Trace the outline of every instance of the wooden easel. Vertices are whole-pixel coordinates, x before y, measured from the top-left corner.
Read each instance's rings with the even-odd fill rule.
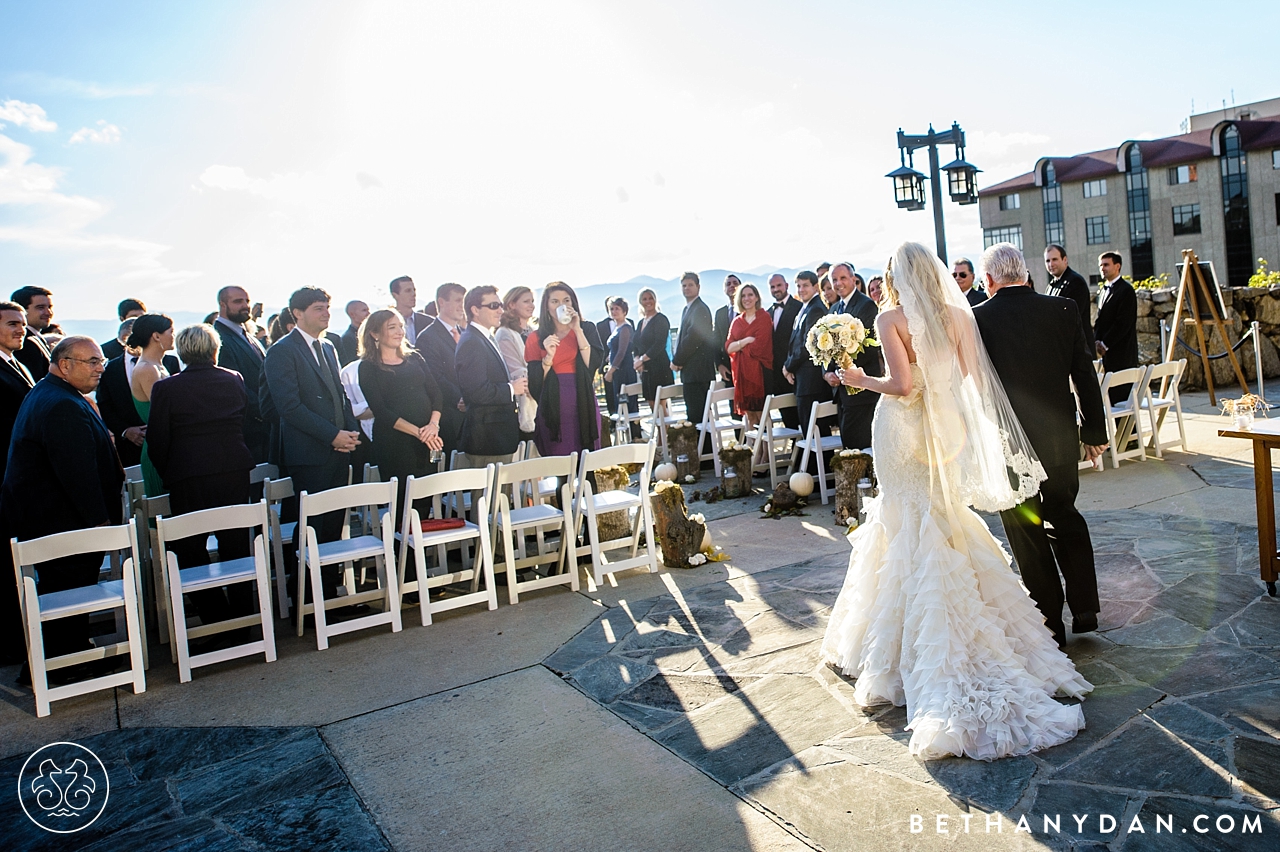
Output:
[[[1165,362],[1173,361],[1179,339],[1179,326],[1194,325],[1211,404],[1216,407],[1216,397],[1200,306],[1201,299],[1203,299],[1216,326],[1243,393],[1249,393],[1249,387],[1230,343],[1223,320],[1218,310],[1217,300],[1204,279],[1195,252],[1185,248],[1182,252],[1183,258],[1183,269],[1173,315],[1175,326],[1165,354]],[[1184,302],[1190,310],[1190,317],[1183,317]]]

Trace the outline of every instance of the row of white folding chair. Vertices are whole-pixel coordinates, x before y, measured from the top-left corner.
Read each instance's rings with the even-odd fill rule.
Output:
[[[818,422],[826,418],[835,418],[840,411],[836,402],[817,402],[812,405],[804,439],[794,441],[791,460],[791,470],[808,471],[810,456],[816,454],[817,482],[822,503],[826,504],[834,491],[834,471],[827,471],[825,454],[842,450],[842,439],[837,435],[821,436]]]
[[[798,408],[795,393],[766,395],[759,422],[755,428],[744,432],[743,441],[750,444],[755,460],[753,470],[769,470],[771,487],[775,489],[781,480],[778,470],[780,460],[786,461],[786,476],[791,474],[795,443],[806,434],[799,429],[786,426],[782,418],[782,410]],[[760,459],[762,448],[765,457]]]
[[[575,592],[580,588],[576,560],[569,558],[567,542],[577,542],[573,524],[573,482],[577,473],[578,453],[566,456],[540,457],[497,466],[493,480],[494,509],[491,524],[492,542],[502,544],[509,603],[518,604],[520,592],[568,583]],[[524,581],[518,579],[517,571],[529,568],[537,569],[554,561],[554,569]],[[555,550],[548,550],[547,535],[550,531],[560,534]],[[532,533],[536,551],[529,555],[527,538]],[[558,490],[560,495],[559,507],[550,499]]]
[[[1151,437],[1148,447],[1158,458],[1163,458],[1163,450],[1179,445],[1184,452],[1188,451],[1185,427],[1180,399],[1179,384],[1188,362],[1184,358],[1154,365],[1149,368],[1143,395],[1139,401],[1140,407],[1147,412]],[[1178,438],[1165,440],[1160,439],[1160,431],[1170,410],[1175,414]],[[1159,384],[1153,395],[1152,385]]]
[[[1133,368],[1105,373],[1101,379],[1101,393],[1104,406],[1110,457],[1114,468],[1118,468],[1120,461],[1132,458],[1146,461],[1146,452],[1140,414],[1140,400],[1146,392],[1146,383],[1149,366],[1140,366]],[[1129,392],[1124,400],[1113,404],[1110,399],[1110,389],[1129,384]],[[1136,447],[1129,449],[1128,444],[1136,437]]]
[[[262,653],[268,663],[276,659],[267,549],[269,530],[267,503],[265,499],[258,503],[225,506],[157,519],[158,553],[164,556],[164,592],[168,603],[165,629],[169,636],[172,660],[179,665],[180,682],[190,682],[193,668]],[[225,621],[189,628],[186,622],[184,594],[251,582],[255,584],[259,606],[256,614],[242,615]],[[252,538],[252,556],[227,560],[222,553],[219,560],[205,565],[181,569],[176,554],[169,549],[169,543],[196,536],[203,548],[210,533],[243,528]],[[246,627],[258,624],[262,633],[261,639],[196,655],[191,654],[189,640]]]
[[[37,716],[49,716],[51,702],[106,689],[132,684],[135,695],[145,692],[146,642],[138,564],[139,554],[136,532],[131,523],[59,533],[23,542],[12,539],[10,543],[19,595],[19,604]],[[95,585],[39,594],[37,590],[38,566],[51,560],[103,551],[122,553],[120,579],[99,580]],[[96,638],[94,647],[48,659],[43,640],[43,625],[63,618],[121,609],[125,628],[122,635]],[[131,658],[128,671],[94,677],[66,685],[49,687],[48,672],[69,666],[126,654]]]
[[[641,424],[652,421],[653,417],[652,411],[644,412],[643,386],[641,382],[637,382],[622,386],[616,405],[616,413],[609,415],[608,419],[612,421],[615,444],[631,443],[631,428],[633,424]],[[635,397],[637,401],[637,411],[631,411],[628,398]]]
[[[684,400],[682,383],[657,387],[651,413],[651,435],[655,437],[658,445],[662,450],[664,461],[673,462],[667,434],[668,427],[687,419],[688,413],[683,410]]]
[[[724,437],[727,433],[736,441],[741,441],[745,425],[743,420],[735,415],[733,408],[734,392],[733,387],[724,387],[719,381],[708,394],[701,420],[698,425],[698,431],[710,437],[710,441],[700,442],[700,446],[704,444],[708,447],[708,451],[700,453],[700,461],[712,460],[716,479],[721,478],[722,464],[719,454],[725,445]]]
[[[576,534],[586,524],[581,536],[586,541],[575,549],[574,557],[590,555],[589,589],[594,590],[607,576],[616,585],[613,573],[639,567],[647,567],[650,573],[657,573],[657,545],[654,533],[650,486],[656,443],[652,440],[643,444],[630,444],[583,452],[579,461],[573,509],[575,514],[573,528]],[[639,466],[637,489],[635,494],[625,488],[595,492],[588,476],[602,468]],[[599,515],[624,510],[631,516],[631,531],[629,535],[610,540],[601,540],[598,522]],[[611,560],[608,553],[625,548],[630,552],[624,558]],[[644,539],[644,553],[639,548],[642,535]]]

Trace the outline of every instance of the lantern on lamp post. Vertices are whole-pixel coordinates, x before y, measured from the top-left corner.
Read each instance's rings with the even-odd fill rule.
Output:
[[[928,149],[929,154],[931,190],[938,256],[945,262],[947,257],[943,216],[941,170],[947,172],[947,191],[952,200],[964,206],[978,202],[976,176],[980,170],[964,160],[964,134],[957,122],[949,130],[938,134],[931,125],[926,135],[908,135],[899,130],[897,137],[902,167],[886,175],[894,181],[895,200],[899,208],[910,210],[921,210],[925,208],[924,175],[910,166],[911,158],[915,150]],[[939,167],[938,144],[950,144],[955,147],[956,158],[944,168]]]

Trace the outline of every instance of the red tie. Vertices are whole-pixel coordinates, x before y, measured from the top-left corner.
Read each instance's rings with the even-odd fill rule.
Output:
[[[457,327],[451,326],[450,328],[451,334],[455,343],[455,347],[459,343],[460,339],[460,333]]]

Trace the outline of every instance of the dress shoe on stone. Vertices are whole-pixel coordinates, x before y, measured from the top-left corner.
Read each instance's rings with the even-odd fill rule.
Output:
[[[1077,634],[1092,632],[1098,630],[1098,624],[1097,613],[1087,612],[1075,616],[1073,620],[1072,633]]]

